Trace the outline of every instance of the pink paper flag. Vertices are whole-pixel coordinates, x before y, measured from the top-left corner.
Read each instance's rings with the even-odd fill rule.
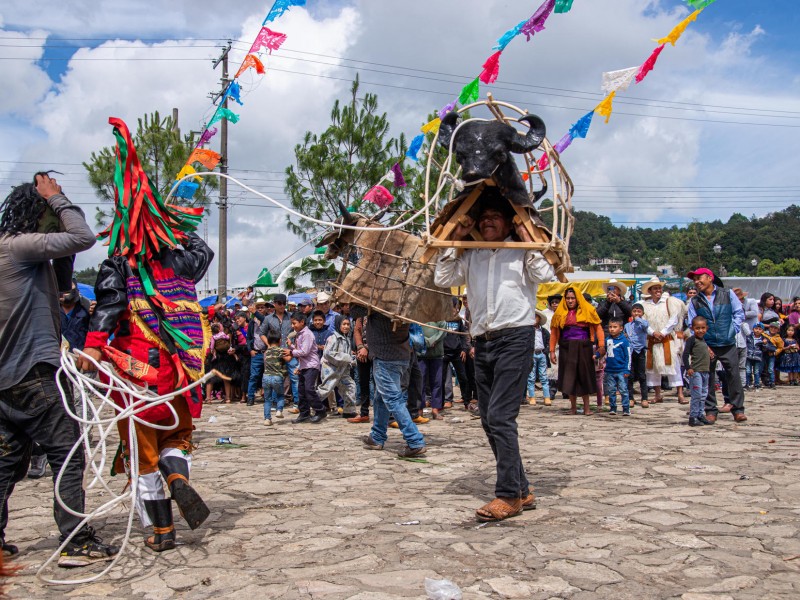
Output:
[[[499,59],[502,51],[498,51],[490,56],[483,65],[483,70],[479,77],[480,81],[486,84],[494,83],[497,79],[499,72]]]
[[[662,44],[655,49],[650,56],[641,66],[635,78],[637,83],[640,83],[647,75],[651,71],[652,71],[661,52],[662,52],[666,44]]]
[[[364,195],[364,200],[375,204],[381,208],[385,208],[393,202],[394,196],[384,187],[380,185],[375,185]]]
[[[543,154],[537,163],[537,167],[539,171],[543,170],[549,166],[549,159],[547,154]]]
[[[277,50],[284,43],[287,38],[285,34],[273,31],[266,27],[262,27],[249,51],[249,55],[258,51],[263,47],[268,49],[270,53],[274,50]]]

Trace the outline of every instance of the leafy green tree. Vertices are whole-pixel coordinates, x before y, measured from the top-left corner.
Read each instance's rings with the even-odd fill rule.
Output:
[[[759,263],[757,268],[758,272],[758,276],[770,276],[774,277],[779,276],[783,276],[784,274],[782,265],[776,264],[770,259],[764,259]]]
[[[81,283],[94,286],[97,277],[98,271],[95,267],[89,267],[79,271],[74,271],[74,277],[78,283]]]
[[[137,127],[133,140],[141,164],[156,189],[165,197],[172,187],[176,175],[186,162],[195,144],[194,136],[188,136],[182,140],[171,115],[162,119],[157,111],[138,119]],[[113,180],[115,161],[115,146],[109,146],[92,153],[89,161],[82,163],[89,176],[89,182],[102,202],[113,203],[115,195]],[[213,178],[202,178],[199,188],[191,200],[173,198],[172,202],[180,205],[205,206],[209,201],[208,191],[218,188],[218,181]],[[96,214],[96,221],[99,226],[105,225],[113,215],[113,209],[105,210],[98,206]],[[202,166],[198,166],[197,171],[205,171]]]
[[[323,258],[323,256],[308,256],[301,260],[300,264],[290,268],[283,282],[284,287],[289,294],[298,291],[298,279],[305,274],[309,275],[312,281],[316,281],[324,279],[335,279],[338,272],[334,263]]]
[[[781,263],[782,269],[784,273],[784,276],[800,276],[800,260],[796,258],[792,257],[793,258],[788,258]]]
[[[668,249],[667,257],[670,263],[675,269],[677,273],[685,273],[696,267],[710,265],[715,271],[718,262],[723,259],[714,255],[713,248],[717,243],[718,235],[714,233],[711,226],[707,223],[700,223],[696,222],[689,225],[686,229],[675,231],[672,236]]]
[[[378,96],[369,93],[359,97],[359,80],[357,76],[351,87],[349,100],[343,104],[337,98],[331,111],[331,125],[321,134],[306,132],[301,143],[295,147],[295,164],[286,169],[285,190],[294,209],[303,214],[320,220],[331,221],[340,215],[338,202],[365,214],[373,214],[379,210],[376,205],[363,201],[363,197],[372,186],[378,183],[396,161],[403,157],[407,149],[403,135],[398,139],[388,138],[389,124],[386,113],[378,114]],[[320,226],[286,215],[287,228],[305,240],[312,239],[324,229]],[[393,208],[400,208],[406,204],[407,193],[400,188],[389,188],[395,198]]]

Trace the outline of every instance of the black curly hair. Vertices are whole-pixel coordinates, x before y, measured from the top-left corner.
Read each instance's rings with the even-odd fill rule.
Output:
[[[23,183],[13,188],[0,207],[0,235],[15,235],[36,232],[39,226],[39,221],[48,206],[47,202],[38,192],[34,184],[30,183]]]

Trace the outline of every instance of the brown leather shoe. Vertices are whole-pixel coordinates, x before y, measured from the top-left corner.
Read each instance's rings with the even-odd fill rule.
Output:
[[[734,420],[737,422],[743,422],[747,421],[747,417],[743,412],[739,412],[734,415]]]
[[[720,408],[720,412],[726,413],[730,413],[733,409],[733,405],[728,403],[726,403]]]
[[[347,422],[352,423],[367,423],[371,422],[369,416],[358,416],[356,417],[349,418],[348,417]]]
[[[710,423],[712,424],[716,422],[717,419],[717,415],[715,414],[706,414],[706,420]]]

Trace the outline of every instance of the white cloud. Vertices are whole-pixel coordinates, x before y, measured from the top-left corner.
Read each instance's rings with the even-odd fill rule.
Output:
[[[760,42],[770,33],[759,27],[735,28],[719,42],[692,24],[676,46],[665,48],[655,69],[642,84],[619,96],[610,125],[597,118],[587,140],[576,140],[563,159],[577,187],[575,207],[609,214],[619,221],[679,221],[728,215],[736,210],[723,202],[643,199],[633,210],[620,186],[792,185],[798,151],[797,129],[718,124],[711,121],[776,122],[754,114],[730,115],[720,108],[697,112],[678,109],[699,106],[762,107],[800,112],[795,71],[760,51]],[[480,0],[451,3],[410,0],[404,4],[356,0],[346,7],[330,2],[289,11],[272,27],[289,35],[286,47],[267,60],[266,77],[243,76],[244,107],[232,106],[242,120],[230,128],[230,164],[254,187],[283,198],[281,172],[293,160],[292,150],[306,130],[320,131],[328,125],[332,100],[343,97],[356,71],[342,67],[354,63],[326,57],[344,57],[361,61],[362,90],[378,93],[381,110],[388,112],[393,134],[415,135],[426,114],[458,95],[461,87],[476,75],[498,37],[533,11],[535,4]],[[155,4],[142,0],[120,3],[79,1],[66,4],[46,0],[34,6],[20,0],[10,0],[2,11],[7,28],[23,29],[30,38],[53,34],[65,37],[140,37],[144,42],[108,41],[99,47],[79,49],[56,87],[33,62],[0,61],[0,69],[16,68],[19,90],[0,101],[0,139],[4,160],[80,163],[90,152],[113,142],[107,116],[120,116],[131,124],[143,113],[180,107],[182,130],[198,129],[209,115],[208,92],[217,88],[219,75],[206,61],[94,60],[112,57],[144,59],[177,56],[211,59],[219,52],[204,41],[185,41],[188,36],[236,39],[231,65],[240,60],[261,25],[265,7],[233,2],[226,12],[206,0]],[[556,141],[574,121],[600,101],[601,72],[641,64],[656,45],[651,39],[665,36],[689,10],[663,0],[612,0],[578,3],[568,15],[554,15],[530,43],[517,37],[504,53],[494,95],[543,116],[551,140]],[[245,285],[265,266],[272,266],[302,243],[286,231],[282,210],[255,207],[266,202],[231,186],[229,220],[229,284]],[[81,167],[72,164],[65,177],[79,202],[92,202]],[[100,261],[102,248],[79,257],[79,267]],[[750,214],[770,205],[754,202],[738,211]],[[216,247],[216,212],[209,221],[210,238]],[[35,108],[20,119],[11,114],[27,106]],[[159,37],[182,40],[152,44],[145,40]],[[429,71],[402,71],[387,64]],[[214,287],[217,266],[209,277]],[[694,121],[658,117],[690,117]]]

